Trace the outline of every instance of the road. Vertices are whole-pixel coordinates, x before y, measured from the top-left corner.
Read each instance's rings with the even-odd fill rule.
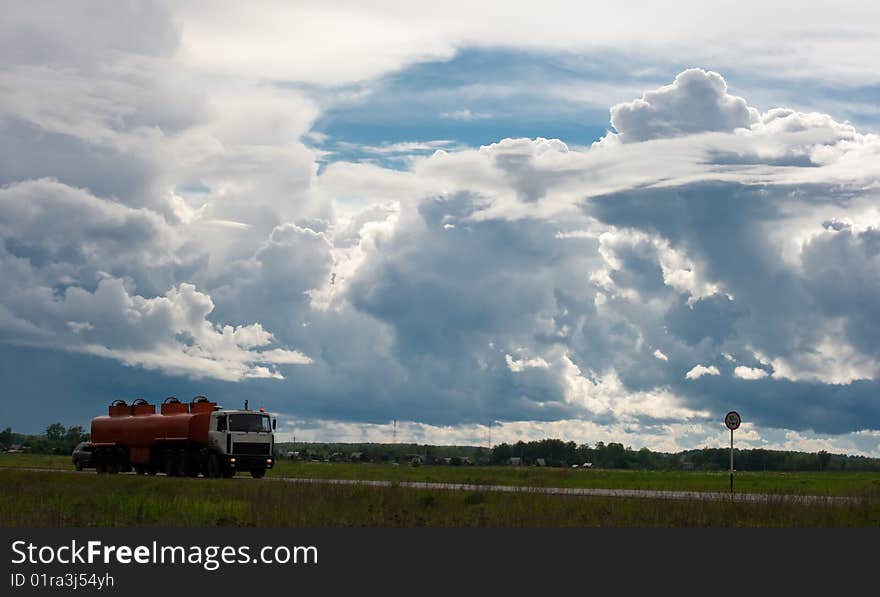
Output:
[[[539,487],[531,486],[489,485],[403,481],[306,478],[282,477],[266,477],[260,481],[256,481],[248,477],[234,477],[244,482],[271,482],[298,484],[367,486],[374,487],[399,487],[428,490],[455,491],[475,491],[509,493],[527,493],[595,497],[610,497],[636,499],[727,501],[754,503],[779,502],[798,504],[837,504],[841,505],[858,502],[858,498],[842,496],[831,496],[780,494],[738,493],[685,491],[584,488]],[[79,472],[68,469],[28,468],[20,467],[0,467],[0,470],[21,470],[70,474],[96,474],[93,472]]]

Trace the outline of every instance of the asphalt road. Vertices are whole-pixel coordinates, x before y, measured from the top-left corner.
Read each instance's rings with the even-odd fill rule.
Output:
[[[858,497],[781,494],[739,493],[650,490],[587,488],[573,488],[468,484],[375,480],[331,479],[275,477],[266,477],[258,481],[247,477],[234,477],[244,482],[270,482],[300,484],[331,485],[345,485],[379,487],[403,487],[407,488],[452,491],[485,491],[505,493],[530,493],[554,495],[586,496],[646,499],[722,501],[721,500],[752,503],[777,502],[808,504],[844,504],[856,502]],[[79,472],[69,469],[59,469],[12,467],[0,467],[0,470],[21,470],[67,474],[96,474],[92,471]]]

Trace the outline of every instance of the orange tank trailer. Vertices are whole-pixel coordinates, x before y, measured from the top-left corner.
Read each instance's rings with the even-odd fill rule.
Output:
[[[198,464],[186,464],[187,455],[196,451],[207,444],[211,412],[217,411],[217,404],[199,395],[190,404],[182,403],[172,397],[165,400],[160,406],[160,412],[156,414],[156,406],[138,398],[130,405],[119,399],[110,404],[108,415],[94,418],[91,423],[91,440],[95,450],[99,472],[114,472],[130,470],[133,466],[138,473],[155,473],[159,463],[169,458],[164,458],[164,453],[171,451],[179,453],[175,470],[165,472],[193,476],[198,474]]]

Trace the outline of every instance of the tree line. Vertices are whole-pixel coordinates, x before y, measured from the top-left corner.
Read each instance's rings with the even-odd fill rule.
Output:
[[[524,465],[535,465],[541,458],[546,466],[568,466],[588,463],[598,468],[657,470],[726,470],[729,466],[730,451],[726,448],[704,448],[673,453],[655,452],[645,448],[635,450],[620,443],[610,442],[598,442],[593,446],[555,439],[513,443],[503,443],[493,447],[491,458],[493,464],[509,464],[517,459]],[[734,449],[734,465],[737,470],[762,471],[880,471],[880,459],[829,453],[823,450],[815,453],[759,449]]]
[[[0,432],[0,449],[7,451],[12,449],[44,454],[59,454],[70,455],[78,442],[89,441],[90,435],[80,426],[66,427],[60,423],[53,423],[47,427],[43,434],[31,435],[16,433],[9,427]]]

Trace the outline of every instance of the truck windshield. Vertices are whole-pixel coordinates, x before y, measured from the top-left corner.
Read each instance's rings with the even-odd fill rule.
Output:
[[[266,415],[252,414],[231,414],[229,417],[229,430],[239,432],[270,432],[271,428],[270,417]]]

